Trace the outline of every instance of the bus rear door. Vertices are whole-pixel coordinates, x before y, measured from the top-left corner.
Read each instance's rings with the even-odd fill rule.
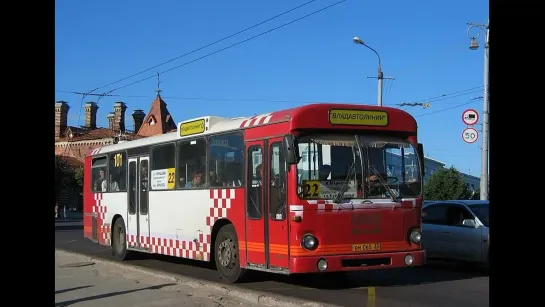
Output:
[[[148,196],[149,190],[149,157],[129,158],[129,186],[127,224],[127,234],[128,246],[131,248],[149,250],[150,245],[149,208]]]

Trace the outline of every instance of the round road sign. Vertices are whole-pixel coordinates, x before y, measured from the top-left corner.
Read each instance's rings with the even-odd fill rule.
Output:
[[[464,141],[465,142],[470,144],[476,142],[478,138],[478,132],[476,129],[472,128],[467,128],[463,130],[462,134],[462,138]]]
[[[462,114],[462,118],[463,122],[467,125],[474,125],[478,122],[479,118],[479,114],[476,110],[472,109],[466,109]]]

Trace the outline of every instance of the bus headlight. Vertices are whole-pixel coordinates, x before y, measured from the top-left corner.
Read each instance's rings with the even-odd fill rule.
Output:
[[[304,249],[311,250],[315,250],[318,246],[318,241],[316,237],[315,237],[311,234],[305,234],[302,238],[301,245]]]
[[[415,229],[411,231],[409,238],[411,243],[417,244],[421,242],[421,236],[422,238],[420,231],[416,229]]]

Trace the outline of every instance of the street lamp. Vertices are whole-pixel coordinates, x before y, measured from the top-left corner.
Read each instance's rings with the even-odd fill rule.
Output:
[[[378,71],[377,75],[378,83],[378,106],[382,106],[383,90],[383,78],[384,80],[383,73],[381,67],[381,60],[380,56],[377,51],[369,46],[362,40],[358,37],[357,36],[353,38],[353,42],[356,44],[362,45],[366,47],[372,51],[377,55],[378,61]]]
[[[467,23],[468,27],[467,34],[470,39],[469,50],[476,50],[479,48],[479,44],[478,40],[480,33],[474,36],[470,35],[470,30],[474,28],[481,30],[485,34],[484,57],[484,84],[483,107],[483,123],[481,153],[481,167],[480,190],[480,200],[488,200],[488,190],[489,178],[488,173],[489,135],[489,93],[488,95],[489,71],[489,22],[486,24],[481,24]]]

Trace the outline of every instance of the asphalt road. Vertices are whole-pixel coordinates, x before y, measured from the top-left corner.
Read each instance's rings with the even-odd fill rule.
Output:
[[[239,287],[316,301],[344,306],[365,306],[368,287],[376,287],[376,307],[417,306],[469,307],[474,306],[484,307],[489,305],[489,277],[482,269],[454,264],[443,264],[435,263],[428,267],[408,269],[397,269],[350,273],[343,281],[325,277],[319,278],[315,275],[291,276],[257,273],[252,276],[252,281],[238,285]],[[114,260],[109,248],[98,245],[83,237],[81,222],[56,222],[55,248],[81,253],[95,257]],[[143,255],[140,259],[132,260],[128,263],[137,266],[151,268],[171,273],[184,275],[210,281],[219,282],[216,271],[209,269],[202,263],[172,257]]]

